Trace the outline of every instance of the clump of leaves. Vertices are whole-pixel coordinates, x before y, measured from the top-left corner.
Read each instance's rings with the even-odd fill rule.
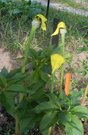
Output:
[[[36,113],[40,114],[44,115],[43,116],[40,122],[40,128],[41,132],[45,135],[46,133],[47,132],[48,132],[50,127],[55,127],[56,124],[62,128],[63,127],[64,127],[65,133],[68,135],[73,135],[77,134],[79,135],[83,135],[84,133],[83,124],[82,126],[81,118],[85,118],[88,119],[88,109],[85,107],[80,105],[80,99],[81,93],[77,92],[71,92],[73,93],[68,96],[68,97],[63,93],[65,92],[61,92],[59,95],[54,93],[53,94],[49,94],[47,95],[48,99],[48,101],[42,102],[37,106],[34,109]]]

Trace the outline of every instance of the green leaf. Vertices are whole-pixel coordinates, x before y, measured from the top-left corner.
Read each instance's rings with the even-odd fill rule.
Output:
[[[72,109],[71,110],[72,113],[76,115],[80,118],[87,118],[88,120],[88,108],[87,108],[84,106],[78,105],[80,106],[76,106]]]
[[[43,88],[41,88],[37,90],[33,93],[30,93],[30,96],[29,96],[32,101],[39,101],[40,98],[41,100],[41,96],[43,98],[45,94]]]
[[[23,135],[24,135],[25,132],[29,131],[29,129],[32,129],[36,127],[36,124],[39,128],[39,123],[41,118],[40,114],[36,116],[36,114],[34,114],[34,113],[30,111],[29,114],[30,115],[26,118],[22,118],[20,122],[21,132]],[[25,110],[25,114],[26,116],[26,112]]]
[[[53,49],[52,50],[52,46],[46,46],[48,47],[42,50],[40,55],[41,59],[48,58],[49,58],[52,53]]]
[[[16,113],[19,119],[20,123],[21,130],[22,134],[23,134],[29,130],[29,129],[34,128],[37,123],[38,126],[38,122],[41,117],[40,114],[35,115],[37,114],[33,111],[34,103],[32,106],[32,102],[29,102],[26,98],[25,96],[24,98],[18,106],[17,105]]]
[[[32,72],[30,79],[30,81],[31,85],[37,82],[39,78],[39,72],[37,68],[36,70]]]
[[[20,122],[21,132],[23,134],[30,129],[33,129],[36,125],[37,124],[38,126],[38,122],[37,122],[39,117],[37,116],[36,118],[36,114],[32,113],[31,112],[30,110],[29,115],[27,118],[22,118]],[[26,110],[25,113],[24,115],[26,115]]]
[[[65,56],[65,60],[67,63],[71,62],[72,58],[72,55],[68,52],[66,52],[64,56]]]
[[[32,57],[32,59],[36,59],[38,56],[37,50],[36,52],[35,50],[31,48],[29,51],[29,57]]]
[[[29,93],[29,90],[20,84],[14,84],[6,88],[6,91],[11,92],[20,92],[18,93],[22,92],[25,93]]]
[[[68,116],[70,117],[70,121],[64,121],[64,123],[63,123],[65,127],[66,134],[69,135],[84,135],[84,131],[83,126],[81,122],[77,116],[75,115],[69,114]]]
[[[31,94],[32,94],[36,93],[34,92],[41,88],[44,88],[45,84],[44,81],[40,80],[37,81],[37,82],[33,84],[29,87],[31,90]]]
[[[54,104],[58,107],[60,107],[59,99],[58,95],[52,94],[51,93],[48,95],[50,102],[52,102]]]
[[[42,119],[40,123],[40,130],[43,131],[48,129],[52,126],[56,124],[57,120],[57,111],[53,111],[55,112],[47,112]]]
[[[47,74],[40,70],[39,73],[42,80],[46,82],[49,80],[48,74]]]
[[[23,80],[25,76],[25,75],[19,72],[20,73],[16,73],[14,74],[13,72],[12,76],[9,77],[9,73],[8,76],[8,85],[11,85],[18,82]]]
[[[51,103],[53,102],[48,102],[44,101],[46,102],[41,103],[33,109],[38,113],[51,110],[51,111],[55,110],[53,111],[58,110],[58,107],[54,104]]]
[[[0,75],[6,76],[5,77],[8,75],[8,71],[5,67],[1,70]]]
[[[7,77],[10,79],[12,79],[15,75],[20,73],[21,71],[21,69],[13,69],[15,70],[11,70],[8,74]],[[22,73],[21,72],[21,74],[22,74]]]
[[[42,135],[48,135],[49,131],[49,129],[45,129],[47,130],[42,131]]]
[[[7,81],[5,77],[4,76],[0,74],[0,85],[1,87],[5,87],[7,85]]]
[[[12,93],[2,92],[0,95],[0,103],[3,107],[4,106],[8,113],[12,115],[13,117],[15,113],[15,95]]]
[[[30,129],[34,128],[35,124],[35,120],[34,122],[32,116],[31,118],[29,117],[30,118],[22,119],[20,123],[21,133],[24,134],[26,132]]]
[[[77,91],[72,91],[70,96],[69,97],[69,98],[71,102],[71,106],[76,106],[80,105],[80,98],[82,95],[82,91],[76,92]]]

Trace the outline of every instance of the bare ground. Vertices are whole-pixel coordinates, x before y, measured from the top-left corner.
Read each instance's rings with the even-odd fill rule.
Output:
[[[7,49],[1,48],[0,49],[0,71],[5,67],[9,72],[11,70],[19,67],[21,62],[20,61],[15,58],[20,56],[17,56],[21,54],[17,53],[19,54],[13,54],[9,51]]]

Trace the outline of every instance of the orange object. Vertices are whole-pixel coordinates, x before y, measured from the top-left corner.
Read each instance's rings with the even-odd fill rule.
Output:
[[[67,97],[69,95],[69,91],[71,78],[71,73],[66,73],[66,77],[65,86],[65,93]]]

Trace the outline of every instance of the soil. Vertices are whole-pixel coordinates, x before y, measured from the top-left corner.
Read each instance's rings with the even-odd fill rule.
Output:
[[[12,51],[12,53],[6,49],[2,48],[0,48],[0,72],[4,67],[9,71],[13,69],[18,68],[20,66],[21,62],[19,59],[19,58],[23,56],[19,53],[21,52],[13,53]]]
[[[0,106],[0,135],[5,135],[9,130],[10,135],[13,135],[14,133],[14,126],[15,126],[14,122],[15,122],[13,118],[8,114],[4,108]]]
[[[86,123],[84,123],[84,135],[88,135],[88,122]]]

